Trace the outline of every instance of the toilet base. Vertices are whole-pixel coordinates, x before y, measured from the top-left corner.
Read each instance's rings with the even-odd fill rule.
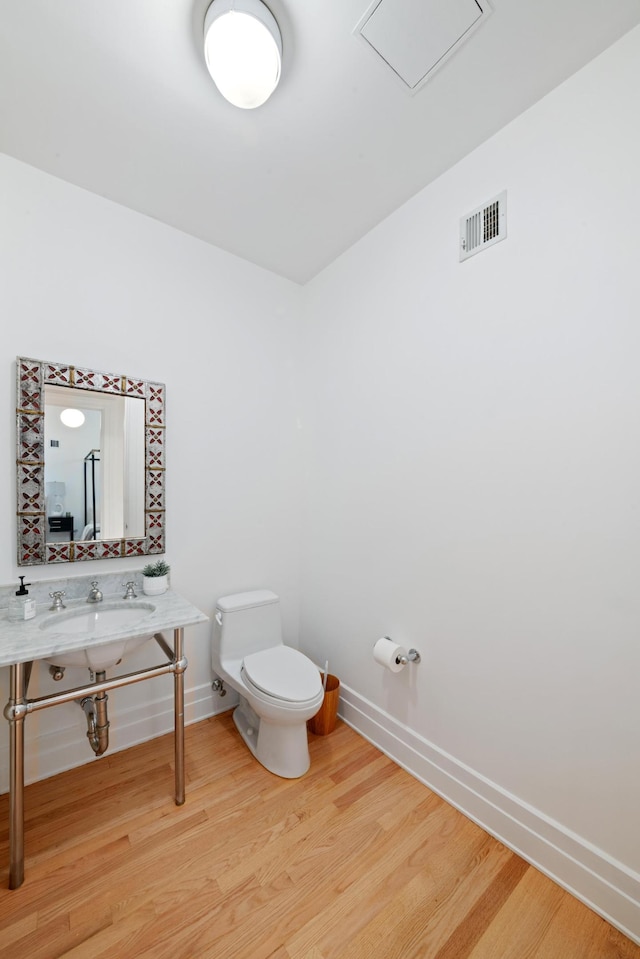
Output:
[[[307,772],[310,766],[306,721],[283,725],[274,723],[258,716],[245,699],[241,696],[240,703],[233,712],[233,720],[243,740],[256,759],[269,771],[283,778],[299,778]]]

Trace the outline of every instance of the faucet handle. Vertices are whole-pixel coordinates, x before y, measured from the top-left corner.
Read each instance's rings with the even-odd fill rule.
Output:
[[[101,602],[103,598],[103,594],[98,587],[98,581],[92,581],[90,591],[86,603],[96,603]]]
[[[124,599],[137,598],[137,595],[135,591],[135,581],[129,581],[122,584],[126,589]]]
[[[57,590],[49,593],[49,596],[54,600],[49,610],[60,610],[66,608],[62,600],[65,595],[65,590]]]

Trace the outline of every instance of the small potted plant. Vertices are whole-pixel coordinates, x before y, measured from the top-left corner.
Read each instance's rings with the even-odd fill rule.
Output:
[[[168,574],[170,570],[170,566],[163,560],[158,560],[157,562],[148,564],[142,569],[143,577],[143,590],[146,595],[157,595],[165,592],[168,588]]]

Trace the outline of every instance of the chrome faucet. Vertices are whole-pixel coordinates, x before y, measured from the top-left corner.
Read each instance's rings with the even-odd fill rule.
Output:
[[[91,588],[88,596],[86,602],[89,603],[97,603],[102,602],[103,598],[103,593],[99,590],[97,581],[93,581],[91,584]]]
[[[57,590],[49,593],[49,595],[52,598],[53,602],[49,609],[52,611],[58,611],[62,610],[66,608],[62,600],[65,595],[65,590]]]
[[[135,591],[135,581],[131,581],[121,584],[126,587],[126,592],[123,599],[137,598],[137,595]]]

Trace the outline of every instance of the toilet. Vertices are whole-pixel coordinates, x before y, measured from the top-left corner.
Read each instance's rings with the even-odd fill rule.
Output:
[[[217,600],[212,645],[212,665],[215,673],[240,695],[240,701],[233,714],[235,724],[246,745],[261,764],[273,773],[284,778],[298,778],[306,773],[310,764],[306,722],[320,710],[324,696],[319,670],[307,656],[283,643],[279,597],[269,590],[256,590],[226,596]]]

